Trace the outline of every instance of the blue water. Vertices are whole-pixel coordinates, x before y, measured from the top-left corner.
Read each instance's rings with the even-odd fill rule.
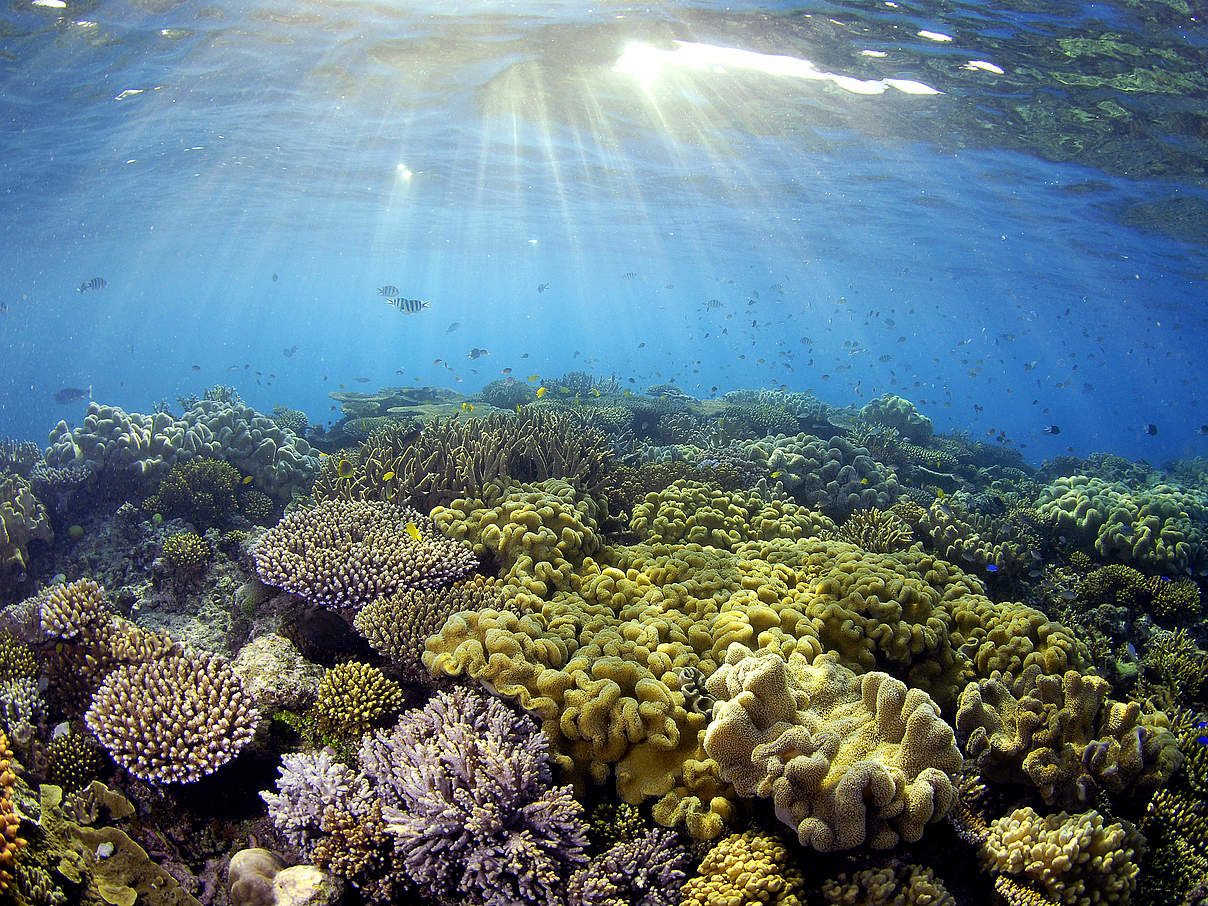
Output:
[[[0,303],[0,435],[43,441],[58,419],[79,420],[87,403],[55,404],[59,387],[92,388],[94,398],[140,412],[215,384],[231,384],[259,411],[284,402],[322,423],[339,417],[329,391],[432,383],[471,393],[509,368],[519,377],[585,370],[635,389],[670,381],[703,398],[742,386],[814,390],[829,404],[861,403],[888,390],[912,399],[941,429],[1002,438],[1035,462],[1068,451],[1163,459],[1208,454],[1204,310],[1208,238],[1208,30],[1176,4],[745,4],[266,2],[19,3],[0,11]],[[384,283],[432,303],[422,314],[399,314],[376,291]],[[656,68],[616,70],[635,41],[668,53]],[[903,81],[909,91],[857,94],[844,79]],[[670,55],[679,41],[708,46],[704,64]],[[82,293],[76,287],[98,275],[109,285]],[[804,60],[829,78],[803,78]]]

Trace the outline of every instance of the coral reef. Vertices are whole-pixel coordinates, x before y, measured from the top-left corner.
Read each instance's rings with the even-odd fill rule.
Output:
[[[687,849],[676,843],[676,834],[662,829],[652,829],[632,841],[618,842],[573,874],[567,886],[566,902],[571,906],[678,906],[690,859]]]
[[[957,902],[931,868],[914,864],[905,864],[895,861],[888,865],[851,872],[843,872],[823,882],[821,889],[825,902],[831,906],[957,906]]]
[[[331,606],[361,606],[403,588],[433,588],[447,585],[470,572],[477,564],[468,547],[445,538],[428,518],[411,508],[384,502],[328,500],[311,509],[293,511],[261,537],[255,548],[256,571],[266,583],[299,594],[307,600]]]
[[[403,701],[402,691],[376,668],[357,662],[346,662],[329,669],[320,682],[313,713],[314,729],[323,736],[329,736],[344,742],[355,742],[372,730],[394,720],[402,709]]]
[[[164,560],[173,575],[179,577],[195,574],[206,566],[214,553],[202,537],[192,532],[174,534],[164,542],[163,549]]]
[[[910,546],[913,540],[910,525],[892,511],[884,511],[874,508],[867,510],[853,512],[837,531],[837,537],[841,540],[872,552],[885,553],[904,550]]]
[[[774,652],[757,656],[740,643],[731,644],[724,663],[707,679],[708,690],[719,699],[704,739],[704,751],[718,762],[721,776],[742,795],[772,798],[777,816],[797,833],[800,843],[825,853],[866,844],[875,849],[891,848],[901,839],[914,843],[921,838],[925,825],[942,819],[956,799],[952,776],[962,764],[953,733],[928,695],[878,671],[857,676],[824,654],[809,664],[796,654],[787,662]]]
[[[933,425],[931,420],[920,413],[912,402],[896,395],[885,394],[880,397],[872,400],[861,409],[861,415],[866,421],[895,429],[904,437],[917,444],[926,444],[933,434]]]

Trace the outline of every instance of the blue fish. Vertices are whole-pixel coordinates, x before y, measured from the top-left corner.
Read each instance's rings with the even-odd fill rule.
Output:
[[[999,570],[999,566],[992,564],[986,566],[987,572],[993,573],[997,573]]]

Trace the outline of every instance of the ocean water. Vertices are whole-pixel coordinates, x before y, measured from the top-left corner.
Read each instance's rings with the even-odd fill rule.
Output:
[[[331,390],[437,384],[470,394],[511,367],[517,376],[582,370],[635,390],[670,381],[701,399],[741,387],[811,389],[831,405],[860,404],[886,391],[908,397],[943,430],[995,437],[1035,462],[1068,451],[1161,460],[1204,454],[1205,291],[1208,28],[1184,3],[699,3],[219,2],[18,0],[0,12],[0,303],[0,435],[43,441],[57,420],[79,421],[88,401],[54,402],[60,387],[91,388],[93,398],[138,412],[216,384],[232,385],[260,412],[287,403],[320,424],[335,419]],[[407,315],[383,303],[384,283],[431,306]],[[99,275],[103,290],[76,291]]]

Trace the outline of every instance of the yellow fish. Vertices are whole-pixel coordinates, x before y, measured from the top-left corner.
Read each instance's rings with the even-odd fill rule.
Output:
[[[245,485],[250,484],[254,480],[252,476],[248,475],[248,476],[243,477],[241,484]]]
[[[521,413],[522,407],[519,403],[516,406],[516,411],[518,414]]]
[[[352,477],[355,471],[352,463],[347,459],[340,459],[338,466],[338,477],[346,479]]]
[[[408,535],[414,542],[418,542],[422,540],[422,536],[419,529],[414,522],[408,522],[405,527]]]
[[[464,402],[461,404],[461,408],[468,413],[474,411],[474,405],[468,402]]]
[[[542,386],[537,389],[536,394],[538,399],[542,398],[547,392],[547,387]]]
[[[534,374],[527,377],[527,382],[536,382],[540,380],[539,375]]]
[[[387,482],[395,477],[395,471],[387,471],[382,477],[383,481]]]
[[[630,389],[626,388],[624,391],[623,395],[629,397],[627,396],[632,396],[632,392]]]
[[[322,451],[321,450],[318,454],[320,458],[326,457],[331,455],[330,454]]]
[[[780,477],[784,473],[779,470],[771,473],[771,478],[775,479]]]
[[[598,388],[593,388],[593,395],[598,398],[601,394]]]
[[[861,479],[861,485],[867,485],[868,483],[868,479],[869,478],[865,477]]]

